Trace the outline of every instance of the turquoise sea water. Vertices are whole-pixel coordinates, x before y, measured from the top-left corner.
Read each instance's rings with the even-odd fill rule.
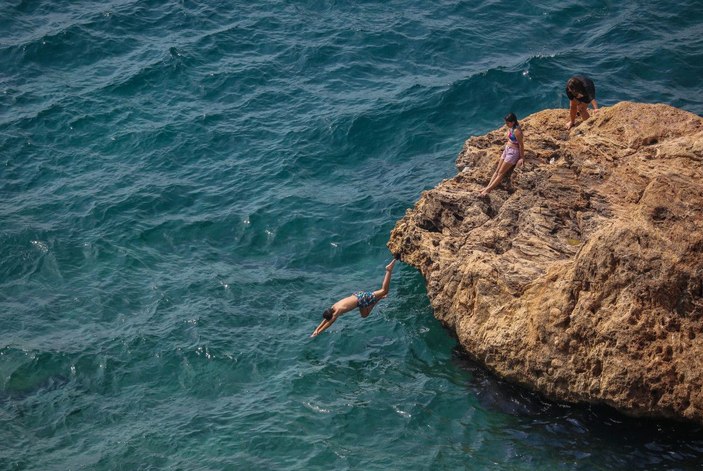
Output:
[[[703,114],[703,9],[699,0],[647,2],[551,2],[265,1],[252,2],[4,0],[0,10],[0,470],[121,469],[696,469],[703,465],[703,428],[626,419],[610,411],[553,403],[497,380],[463,357],[451,335],[432,316],[422,279],[413,268],[398,264],[389,295],[367,320],[350,313],[317,339],[308,339],[326,306],[355,290],[377,288],[390,255],[384,245],[394,224],[425,190],[454,174],[454,160],[465,139],[498,127],[509,110],[521,117],[545,108],[564,107],[563,84],[576,71],[594,78],[601,106],[624,100],[667,103]]]

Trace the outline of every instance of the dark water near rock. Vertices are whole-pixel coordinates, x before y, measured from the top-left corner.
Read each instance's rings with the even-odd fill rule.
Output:
[[[421,277],[406,265],[397,268],[390,295],[367,320],[349,314],[316,340],[307,339],[328,304],[354,290],[374,288],[382,279],[389,231],[422,192],[454,174],[454,160],[466,137],[496,128],[509,110],[521,116],[549,107],[565,107],[563,84],[573,71],[594,77],[602,106],[625,100],[667,103],[703,114],[703,8],[698,0],[651,2],[594,2],[586,9],[578,2],[360,2],[30,1],[6,0],[0,8],[0,469],[691,469],[703,464],[703,433],[699,428],[631,420],[605,410],[554,404],[492,378],[460,355],[452,338],[432,316]]]

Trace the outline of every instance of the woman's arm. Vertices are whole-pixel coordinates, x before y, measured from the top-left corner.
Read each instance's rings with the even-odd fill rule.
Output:
[[[520,157],[516,165],[520,166],[524,164],[524,148],[523,133],[520,129],[516,129],[514,133],[516,136],[518,140],[519,151]]]

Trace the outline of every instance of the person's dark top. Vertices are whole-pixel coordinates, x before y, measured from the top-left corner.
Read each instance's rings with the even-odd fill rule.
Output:
[[[583,103],[589,103],[595,99],[596,95],[595,86],[592,80],[582,75],[575,75],[573,77],[583,84],[586,93],[582,98],[577,98],[566,88],[566,94],[570,101],[575,99]]]

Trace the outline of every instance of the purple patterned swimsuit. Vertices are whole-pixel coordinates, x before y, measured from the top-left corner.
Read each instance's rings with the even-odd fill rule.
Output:
[[[506,163],[516,165],[520,157],[519,142],[517,138],[514,133],[514,130],[520,127],[516,126],[510,129],[508,134],[509,144],[507,142],[501,157]]]

